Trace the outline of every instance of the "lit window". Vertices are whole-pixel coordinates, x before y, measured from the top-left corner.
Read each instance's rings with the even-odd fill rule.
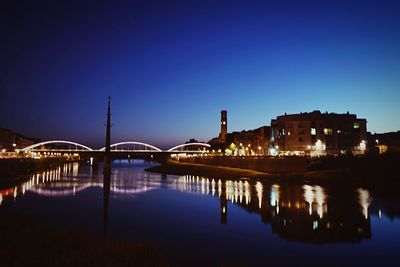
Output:
[[[311,128],[311,135],[316,135],[316,128]]]
[[[324,134],[327,135],[332,135],[332,129],[330,128],[324,128]]]
[[[355,122],[353,125],[354,130],[355,129],[358,129],[360,126],[358,122]]]

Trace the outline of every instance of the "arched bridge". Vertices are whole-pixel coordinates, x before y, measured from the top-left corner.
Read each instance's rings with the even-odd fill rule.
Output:
[[[134,141],[127,141],[111,144],[110,148],[111,153],[115,158],[144,157],[149,156],[154,157],[162,155],[183,154],[205,154],[209,152],[210,145],[206,143],[196,142],[181,144],[166,150],[163,150],[153,145],[142,142]],[[93,156],[104,155],[105,147],[98,149],[94,149],[82,144],[75,142],[63,140],[51,140],[31,145],[19,150],[19,153],[39,155],[54,155],[75,154]]]

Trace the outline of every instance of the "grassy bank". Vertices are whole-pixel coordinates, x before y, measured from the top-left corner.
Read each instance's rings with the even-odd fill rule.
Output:
[[[25,180],[29,175],[48,169],[57,167],[67,162],[67,159],[61,158],[47,158],[38,160],[30,158],[18,158],[14,159],[0,159],[0,188],[4,187],[13,186],[18,183]]]
[[[192,163],[186,163],[178,162],[171,160],[162,165],[153,167],[146,169],[146,171],[161,173],[165,174],[182,175],[195,175],[207,177],[230,178],[246,177],[247,178],[276,178],[276,176],[268,173],[262,172],[246,169],[218,166],[209,165]],[[300,176],[297,174],[292,174],[284,176],[286,177],[289,176],[296,177]]]
[[[106,239],[95,237],[87,233],[69,230],[62,230],[46,226],[27,216],[23,216],[4,208],[0,210],[0,253],[1,261],[3,266],[167,266],[161,254],[153,247],[149,245],[133,245],[129,243],[117,241],[111,241]]]
[[[309,180],[324,181],[337,181],[337,180],[353,182],[362,185],[374,186],[382,182],[387,182],[391,184],[396,184],[400,183],[400,154],[386,154],[384,155],[369,155],[361,157],[349,156],[341,156],[337,157],[331,156],[310,159],[307,171],[302,173],[274,174],[246,169],[234,168],[221,166],[178,162],[171,160],[162,165],[146,169],[149,171],[166,174],[185,175],[195,175],[207,177],[232,178],[236,178],[240,177],[280,179],[284,178]]]
[[[336,157],[330,156],[312,159],[309,166],[308,172],[304,175],[314,177],[322,177],[331,175],[335,176],[356,177],[361,180],[368,181],[387,181],[400,182],[400,154],[384,154],[382,155],[368,155],[360,157],[348,156],[342,156]]]

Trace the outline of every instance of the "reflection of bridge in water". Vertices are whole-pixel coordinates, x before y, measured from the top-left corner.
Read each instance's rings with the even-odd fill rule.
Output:
[[[140,194],[152,190],[163,188],[198,194],[214,196],[219,199],[221,223],[228,223],[229,205],[238,205],[250,212],[260,215],[262,222],[272,225],[272,231],[284,239],[304,242],[319,243],[342,242],[358,242],[371,236],[370,216],[369,216],[371,200],[369,191],[359,188],[345,192],[339,190],[339,192],[316,185],[305,185],[284,183],[280,184],[269,181],[257,181],[244,179],[226,180],[187,175],[183,176],[166,176],[150,173],[141,173],[140,177],[121,178],[117,170],[112,174],[110,189],[114,197]],[[79,163],[70,163],[56,169],[33,175],[30,180],[14,188],[2,191],[0,197],[0,203],[6,198],[16,198],[20,194],[24,194],[28,191],[46,197],[59,197],[72,196],[90,188],[103,187],[103,175],[97,170],[90,168],[90,176],[79,176]]]

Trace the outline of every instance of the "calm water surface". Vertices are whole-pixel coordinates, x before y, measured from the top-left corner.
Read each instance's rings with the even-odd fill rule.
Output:
[[[103,187],[102,166],[95,167],[73,163],[57,169],[33,175],[29,181],[16,187],[1,191],[0,206],[34,216],[47,224],[68,228],[86,230],[100,236],[105,234],[107,238],[149,243],[159,248],[172,263],[189,266],[235,265],[240,266],[316,266],[321,264],[333,266],[353,265],[368,266],[398,266],[400,247],[400,197],[381,197],[366,189],[347,185],[327,186],[304,183],[284,183],[273,181],[260,181],[243,178],[226,180],[187,175],[182,176],[154,174],[143,170],[153,164],[136,160],[131,164],[122,160],[113,164],[109,191]]]

